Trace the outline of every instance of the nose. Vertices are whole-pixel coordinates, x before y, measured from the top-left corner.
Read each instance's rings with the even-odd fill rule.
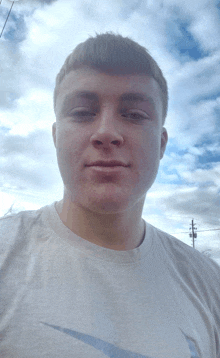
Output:
[[[112,112],[113,111],[105,110],[103,112],[98,115],[97,121],[97,125],[94,132],[91,137],[90,141],[95,147],[99,147],[108,148],[112,145],[117,147],[122,145],[124,141],[122,135],[119,130],[119,123],[117,123],[117,114]]]

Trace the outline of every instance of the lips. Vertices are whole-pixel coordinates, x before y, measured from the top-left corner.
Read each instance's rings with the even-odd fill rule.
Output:
[[[86,166],[91,167],[91,166],[106,167],[115,167],[120,166],[125,167],[129,167],[129,165],[124,163],[124,162],[113,160],[109,161],[98,161],[92,162],[86,165]]]

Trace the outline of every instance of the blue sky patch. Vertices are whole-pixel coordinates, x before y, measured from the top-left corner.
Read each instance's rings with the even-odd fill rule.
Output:
[[[8,21],[5,28],[4,35],[5,40],[8,40],[14,43],[18,43],[23,41],[25,39],[27,31],[26,25],[24,19],[24,15],[14,15],[16,14],[12,11],[10,15],[10,22],[8,19]],[[12,24],[13,21],[13,26],[11,26]]]
[[[199,43],[193,36],[189,30],[189,24],[186,20],[182,20],[178,15],[174,13],[170,20],[167,21],[167,42],[166,46],[170,53],[172,53],[179,61],[183,63],[193,59],[197,60],[207,56],[207,52],[203,50]]]

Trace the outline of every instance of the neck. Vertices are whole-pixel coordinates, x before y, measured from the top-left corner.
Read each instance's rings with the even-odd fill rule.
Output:
[[[66,226],[78,236],[97,245],[114,250],[131,250],[139,246],[143,241],[145,233],[145,228],[144,221],[141,217],[143,205],[141,205],[141,209],[137,210],[132,209],[121,213],[113,214],[102,214],[94,212],[79,206],[67,199],[64,199],[56,204],[56,209],[64,225]]]

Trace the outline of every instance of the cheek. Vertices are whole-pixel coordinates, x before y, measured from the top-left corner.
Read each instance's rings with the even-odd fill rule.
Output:
[[[158,135],[156,136],[148,136],[142,141],[142,145],[137,146],[136,159],[137,157],[137,165],[136,170],[137,180],[139,183],[138,187],[144,189],[144,191],[149,189],[153,183],[156,177],[158,170],[160,159],[160,142],[158,139]]]
[[[141,141],[139,140],[133,150],[137,153],[136,156],[138,160],[140,168],[141,167],[147,169],[147,167],[151,167],[155,165],[159,161],[160,155],[160,140],[157,132],[152,131],[145,136],[143,136]]]
[[[58,164],[62,176],[65,182],[67,181],[67,178],[72,178],[75,170],[78,166],[78,162],[80,158],[79,153],[80,153],[79,146],[79,145],[76,138],[71,134],[73,133],[64,130],[60,131],[57,137],[57,149],[56,147]]]
[[[85,142],[84,138],[83,138],[82,134],[75,130],[75,131],[70,128],[66,127],[58,132],[57,139],[57,149],[59,156],[61,156],[65,158],[67,157],[69,158],[76,159],[78,158],[80,153],[82,153],[83,142]]]

